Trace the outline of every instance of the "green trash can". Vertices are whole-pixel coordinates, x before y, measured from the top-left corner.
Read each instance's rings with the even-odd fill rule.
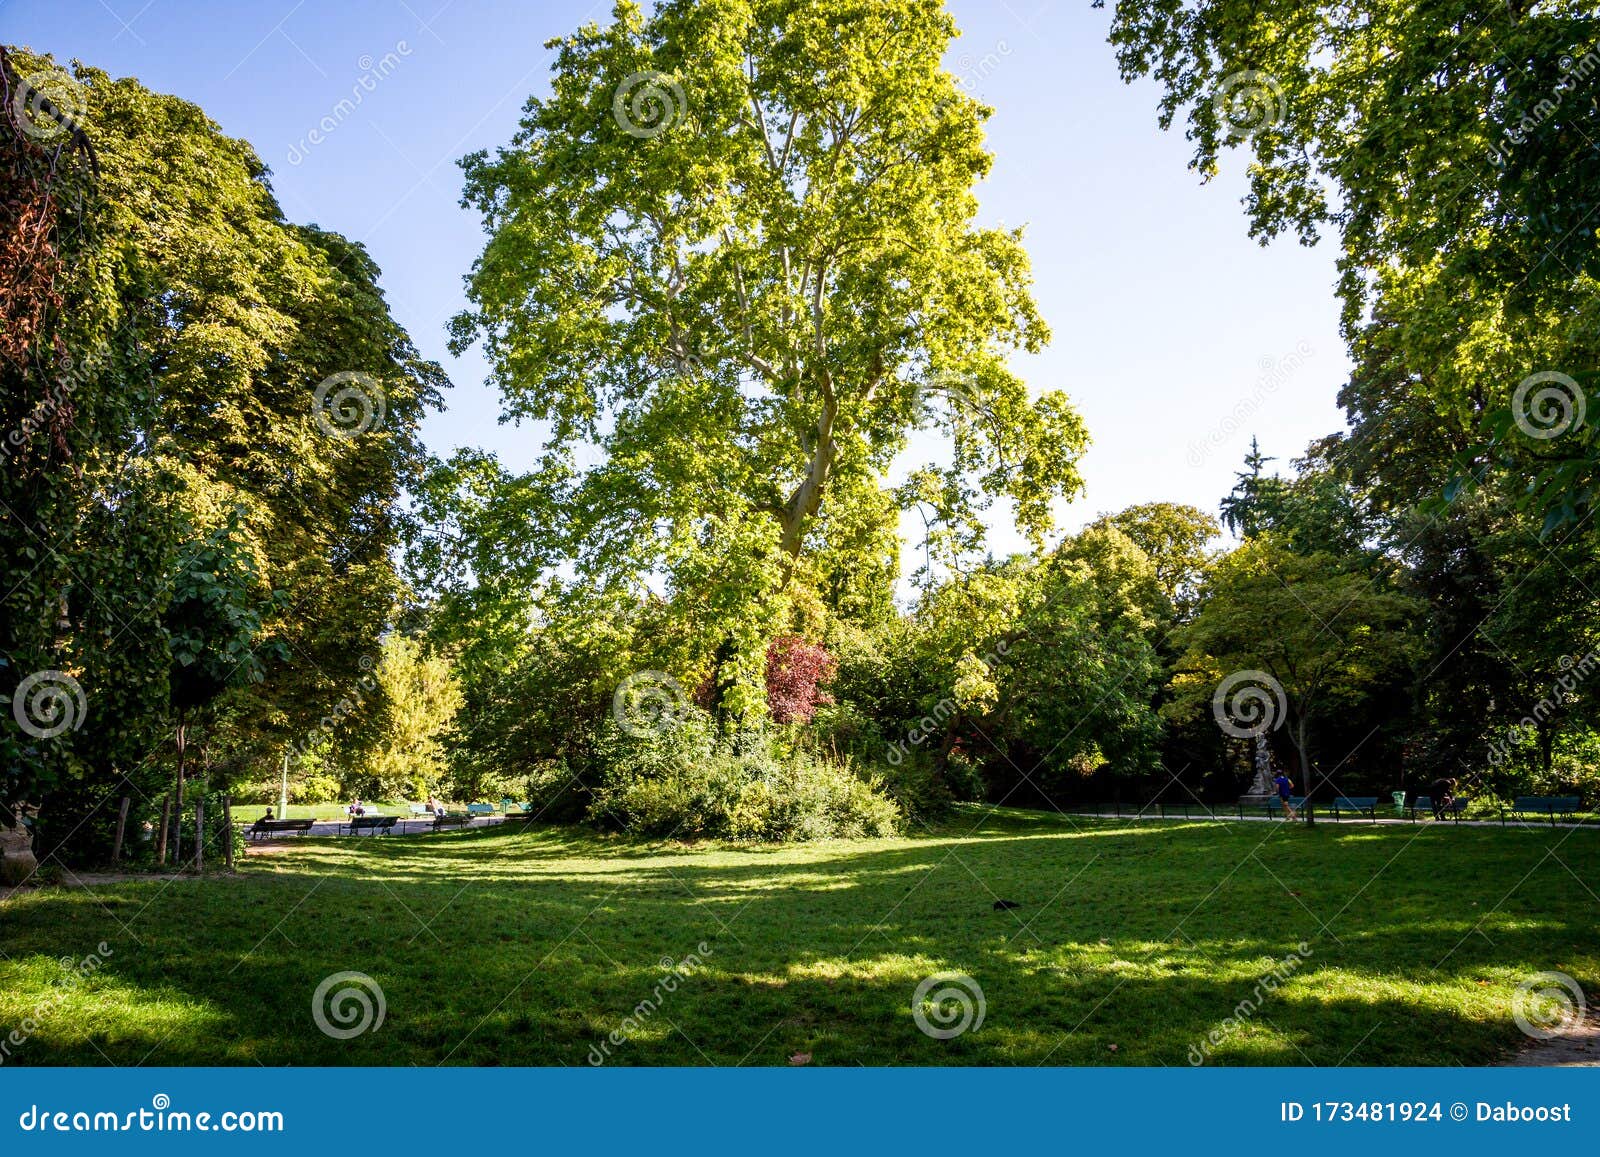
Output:
[[[1395,804],[1396,811],[1398,815],[1404,816],[1406,809],[1405,805],[1407,792],[1401,791],[1396,791],[1391,794]]]

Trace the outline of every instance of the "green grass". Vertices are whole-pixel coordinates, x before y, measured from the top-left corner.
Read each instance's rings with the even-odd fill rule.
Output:
[[[1536,972],[1564,971],[1595,993],[1600,969],[1597,899],[1582,881],[1600,878],[1600,841],[1593,832],[1484,828],[1069,821],[1032,813],[963,811],[936,833],[908,838],[765,848],[645,844],[568,829],[484,830],[407,838],[305,841],[249,860],[235,878],[131,880],[23,893],[0,906],[0,1034],[33,1022],[6,1064],[582,1064],[613,1031],[626,1032],[607,1064],[783,1064],[792,1053],[812,1053],[812,1064],[1184,1064],[1211,1031],[1221,1033],[1211,1064],[1476,1064],[1492,1062],[1524,1041],[1510,1014],[1516,986]],[[910,1003],[917,982],[937,971],[965,972],[981,985],[987,1011],[981,1028],[944,1041],[918,1031]],[[382,1028],[341,1042],[318,1031],[310,1003],[319,981],[343,970],[370,974],[386,995]],[[1311,952],[1237,1029],[1223,1026],[1265,973],[1303,941]],[[699,952],[705,963],[624,1028],[624,1020],[659,990],[662,960]],[[112,954],[80,984],[63,986],[62,957],[80,959],[104,940]],[[1015,911],[993,911],[997,896],[1021,903]]]

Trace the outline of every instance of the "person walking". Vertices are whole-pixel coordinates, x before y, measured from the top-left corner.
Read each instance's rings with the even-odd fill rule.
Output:
[[[1293,821],[1297,819],[1297,814],[1291,802],[1291,798],[1293,787],[1292,783],[1284,771],[1280,769],[1274,778],[1273,782],[1277,790],[1280,801],[1286,820]]]

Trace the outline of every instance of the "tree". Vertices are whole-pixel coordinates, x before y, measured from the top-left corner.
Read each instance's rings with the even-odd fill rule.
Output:
[[[1162,0],[1117,0],[1111,35],[1125,79],[1154,75],[1164,88],[1159,115],[1164,128],[1186,111],[1195,169],[1209,179],[1228,147],[1250,151],[1248,210],[1253,234],[1265,240],[1289,231],[1308,244],[1326,229],[1337,234],[1345,330],[1365,358],[1381,354],[1387,376],[1421,399],[1468,448],[1461,477],[1492,466],[1528,486],[1522,501],[1554,525],[1579,518],[1600,493],[1600,433],[1577,412],[1598,383],[1592,369],[1600,353],[1600,237],[1591,220],[1600,202],[1600,98],[1592,78],[1600,73],[1600,19],[1586,0],[1505,3],[1457,0],[1422,5],[1386,0],[1259,3],[1254,0],[1208,0],[1179,6]],[[1364,329],[1382,327],[1382,350],[1359,349]],[[1411,474],[1404,458],[1385,466]]]
[[[1004,362],[1011,349],[1038,350],[1049,336],[1029,294],[1029,267],[1018,232],[978,226],[973,187],[991,165],[980,130],[987,113],[940,65],[955,28],[936,0],[718,3],[668,0],[646,17],[635,3],[619,3],[609,27],[588,26],[558,41],[550,96],[531,100],[510,147],[466,158],[467,199],[483,213],[489,239],[468,283],[472,309],[455,320],[455,349],[483,339],[510,418],[550,424],[531,486],[558,518],[541,527],[538,560],[616,579],[665,574],[682,613],[699,616],[706,651],[721,650],[757,703],[767,636],[760,622],[782,617],[775,602],[812,558],[831,558],[831,575],[852,573],[838,552],[878,549],[877,536],[837,515],[837,498],[882,490],[882,475],[914,426],[932,420],[952,437],[951,474],[977,475],[977,485],[942,492],[957,507],[1009,496],[1024,530],[1038,538],[1051,527],[1051,501],[1079,490],[1076,462],[1087,440],[1080,420],[1059,391],[1034,397]]]
[[[356,785],[360,793],[385,798],[403,796],[417,800],[439,789],[448,767],[444,743],[463,698],[446,656],[430,652],[420,640],[393,633],[384,638],[375,672],[382,700],[382,720],[370,749],[357,754],[364,783]]]
[[[1115,514],[1101,516],[1092,526],[1113,528],[1129,538],[1146,556],[1163,593],[1172,605],[1178,619],[1187,619],[1194,609],[1199,584],[1210,557],[1207,546],[1220,533],[1216,520],[1195,507],[1181,504],[1158,502],[1132,506]]]
[[[1185,650],[1175,681],[1174,715],[1192,715],[1210,707],[1233,733],[1265,732],[1287,724],[1299,764],[1300,782],[1309,798],[1318,785],[1313,778],[1316,726],[1341,707],[1347,709],[1403,671],[1416,649],[1410,627],[1421,606],[1389,583],[1352,570],[1330,554],[1300,554],[1267,534],[1249,540],[1213,565],[1206,583],[1204,601],[1194,620],[1178,632]]]

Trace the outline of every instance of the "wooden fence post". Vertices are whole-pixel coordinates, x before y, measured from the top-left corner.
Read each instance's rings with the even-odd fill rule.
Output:
[[[197,797],[195,806],[196,812],[195,862],[197,872],[203,872],[204,822],[204,796]]]
[[[223,818],[223,840],[224,858],[227,869],[231,872],[234,866],[234,850],[232,840],[231,798],[225,793],[221,798]]]
[[[121,800],[114,842],[112,861],[116,862],[120,861],[124,840],[126,824],[131,801],[129,797],[124,796]]]
[[[157,858],[160,865],[165,865],[167,861],[168,830],[171,802],[171,796],[163,796],[157,851]]]

